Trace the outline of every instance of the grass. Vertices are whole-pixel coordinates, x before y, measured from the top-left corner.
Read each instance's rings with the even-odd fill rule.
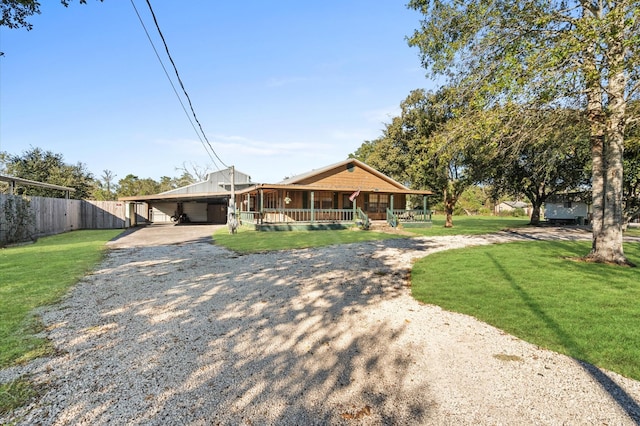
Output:
[[[0,270],[2,270],[2,280],[0,284],[0,368],[32,359],[49,353],[51,349],[43,338],[34,336],[44,328],[37,317],[33,312],[35,308],[55,303],[67,292],[69,288],[91,269],[101,258],[105,242],[119,234],[120,230],[96,231],[89,230],[71,232],[43,238],[34,244],[2,249],[0,251]]]
[[[445,228],[445,215],[434,215],[432,218],[433,226],[429,228],[406,228],[405,230],[419,235],[428,236],[467,235],[477,235],[497,232],[507,228],[523,227],[528,225],[529,221],[529,217],[509,217],[487,216],[453,216],[453,228]]]
[[[523,242],[468,248],[433,254],[417,262],[412,270],[412,291],[415,298],[426,303],[438,305],[445,309],[471,315],[527,341],[616,372],[640,381],[640,313],[640,269],[579,262],[574,259],[589,253],[590,242]],[[625,244],[625,252],[632,262],[640,265],[640,244]]]
[[[625,236],[629,236],[640,237],[640,227],[628,227],[626,231],[624,233]]]
[[[0,414],[8,412],[25,404],[25,403],[38,395],[38,390],[33,384],[26,380],[23,379],[19,379],[12,382],[4,384],[0,384]]]
[[[36,308],[55,303],[83,276],[101,259],[105,242],[118,235],[122,230],[83,230],[42,238],[36,244],[0,249],[0,269],[2,273],[0,284],[0,368],[28,361],[35,358],[53,353],[53,348],[46,339],[35,335],[43,330],[44,326],[34,312]],[[20,379],[8,383],[0,384],[0,413],[5,413],[22,405],[38,394],[38,390],[28,380]]]
[[[224,227],[214,233],[214,242],[231,250],[241,253],[250,253],[318,247],[339,244],[344,244],[375,240],[381,240],[395,238],[402,238],[402,236],[379,232],[355,230],[356,229],[319,231],[292,231],[262,232],[241,228],[237,234],[231,236]]]

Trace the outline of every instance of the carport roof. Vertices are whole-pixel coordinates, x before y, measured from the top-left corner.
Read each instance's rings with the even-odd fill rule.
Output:
[[[157,194],[133,196],[123,197],[119,197],[119,201],[138,202],[146,202],[177,201],[202,201],[210,199],[230,198],[230,192],[220,192],[218,193],[194,193],[190,194],[186,193],[178,194]]]

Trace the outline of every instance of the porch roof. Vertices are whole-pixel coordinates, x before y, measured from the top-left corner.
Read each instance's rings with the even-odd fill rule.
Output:
[[[241,195],[249,193],[254,193],[260,190],[279,190],[302,191],[317,191],[340,192],[354,192],[358,190],[362,192],[373,192],[397,194],[422,195],[432,195],[433,193],[427,190],[413,190],[406,188],[387,188],[383,189],[362,187],[358,188],[342,186],[322,185],[309,185],[287,184],[279,183],[281,184],[258,184],[240,191],[237,191],[236,194]]]

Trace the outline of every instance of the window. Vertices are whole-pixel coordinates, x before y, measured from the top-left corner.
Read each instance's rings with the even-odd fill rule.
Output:
[[[368,201],[367,211],[371,213],[386,212],[386,210],[389,206],[389,194],[369,194]]]
[[[314,203],[314,209],[333,209],[333,193],[329,192],[315,192]]]

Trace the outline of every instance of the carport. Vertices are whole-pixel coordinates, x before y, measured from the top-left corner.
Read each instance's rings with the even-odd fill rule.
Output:
[[[206,193],[204,194],[158,194],[142,196],[121,197],[120,200],[128,203],[141,202],[147,203],[149,207],[149,221],[153,223],[170,223],[172,216],[185,213],[192,223],[226,224],[227,209],[230,193]]]
[[[172,222],[171,217],[186,214],[190,223],[226,224],[227,218],[227,209],[231,195],[232,185],[237,191],[253,185],[250,176],[237,170],[233,167],[209,173],[205,180],[157,194],[122,197],[118,200],[130,203],[143,202],[149,204],[149,222],[159,224]]]

